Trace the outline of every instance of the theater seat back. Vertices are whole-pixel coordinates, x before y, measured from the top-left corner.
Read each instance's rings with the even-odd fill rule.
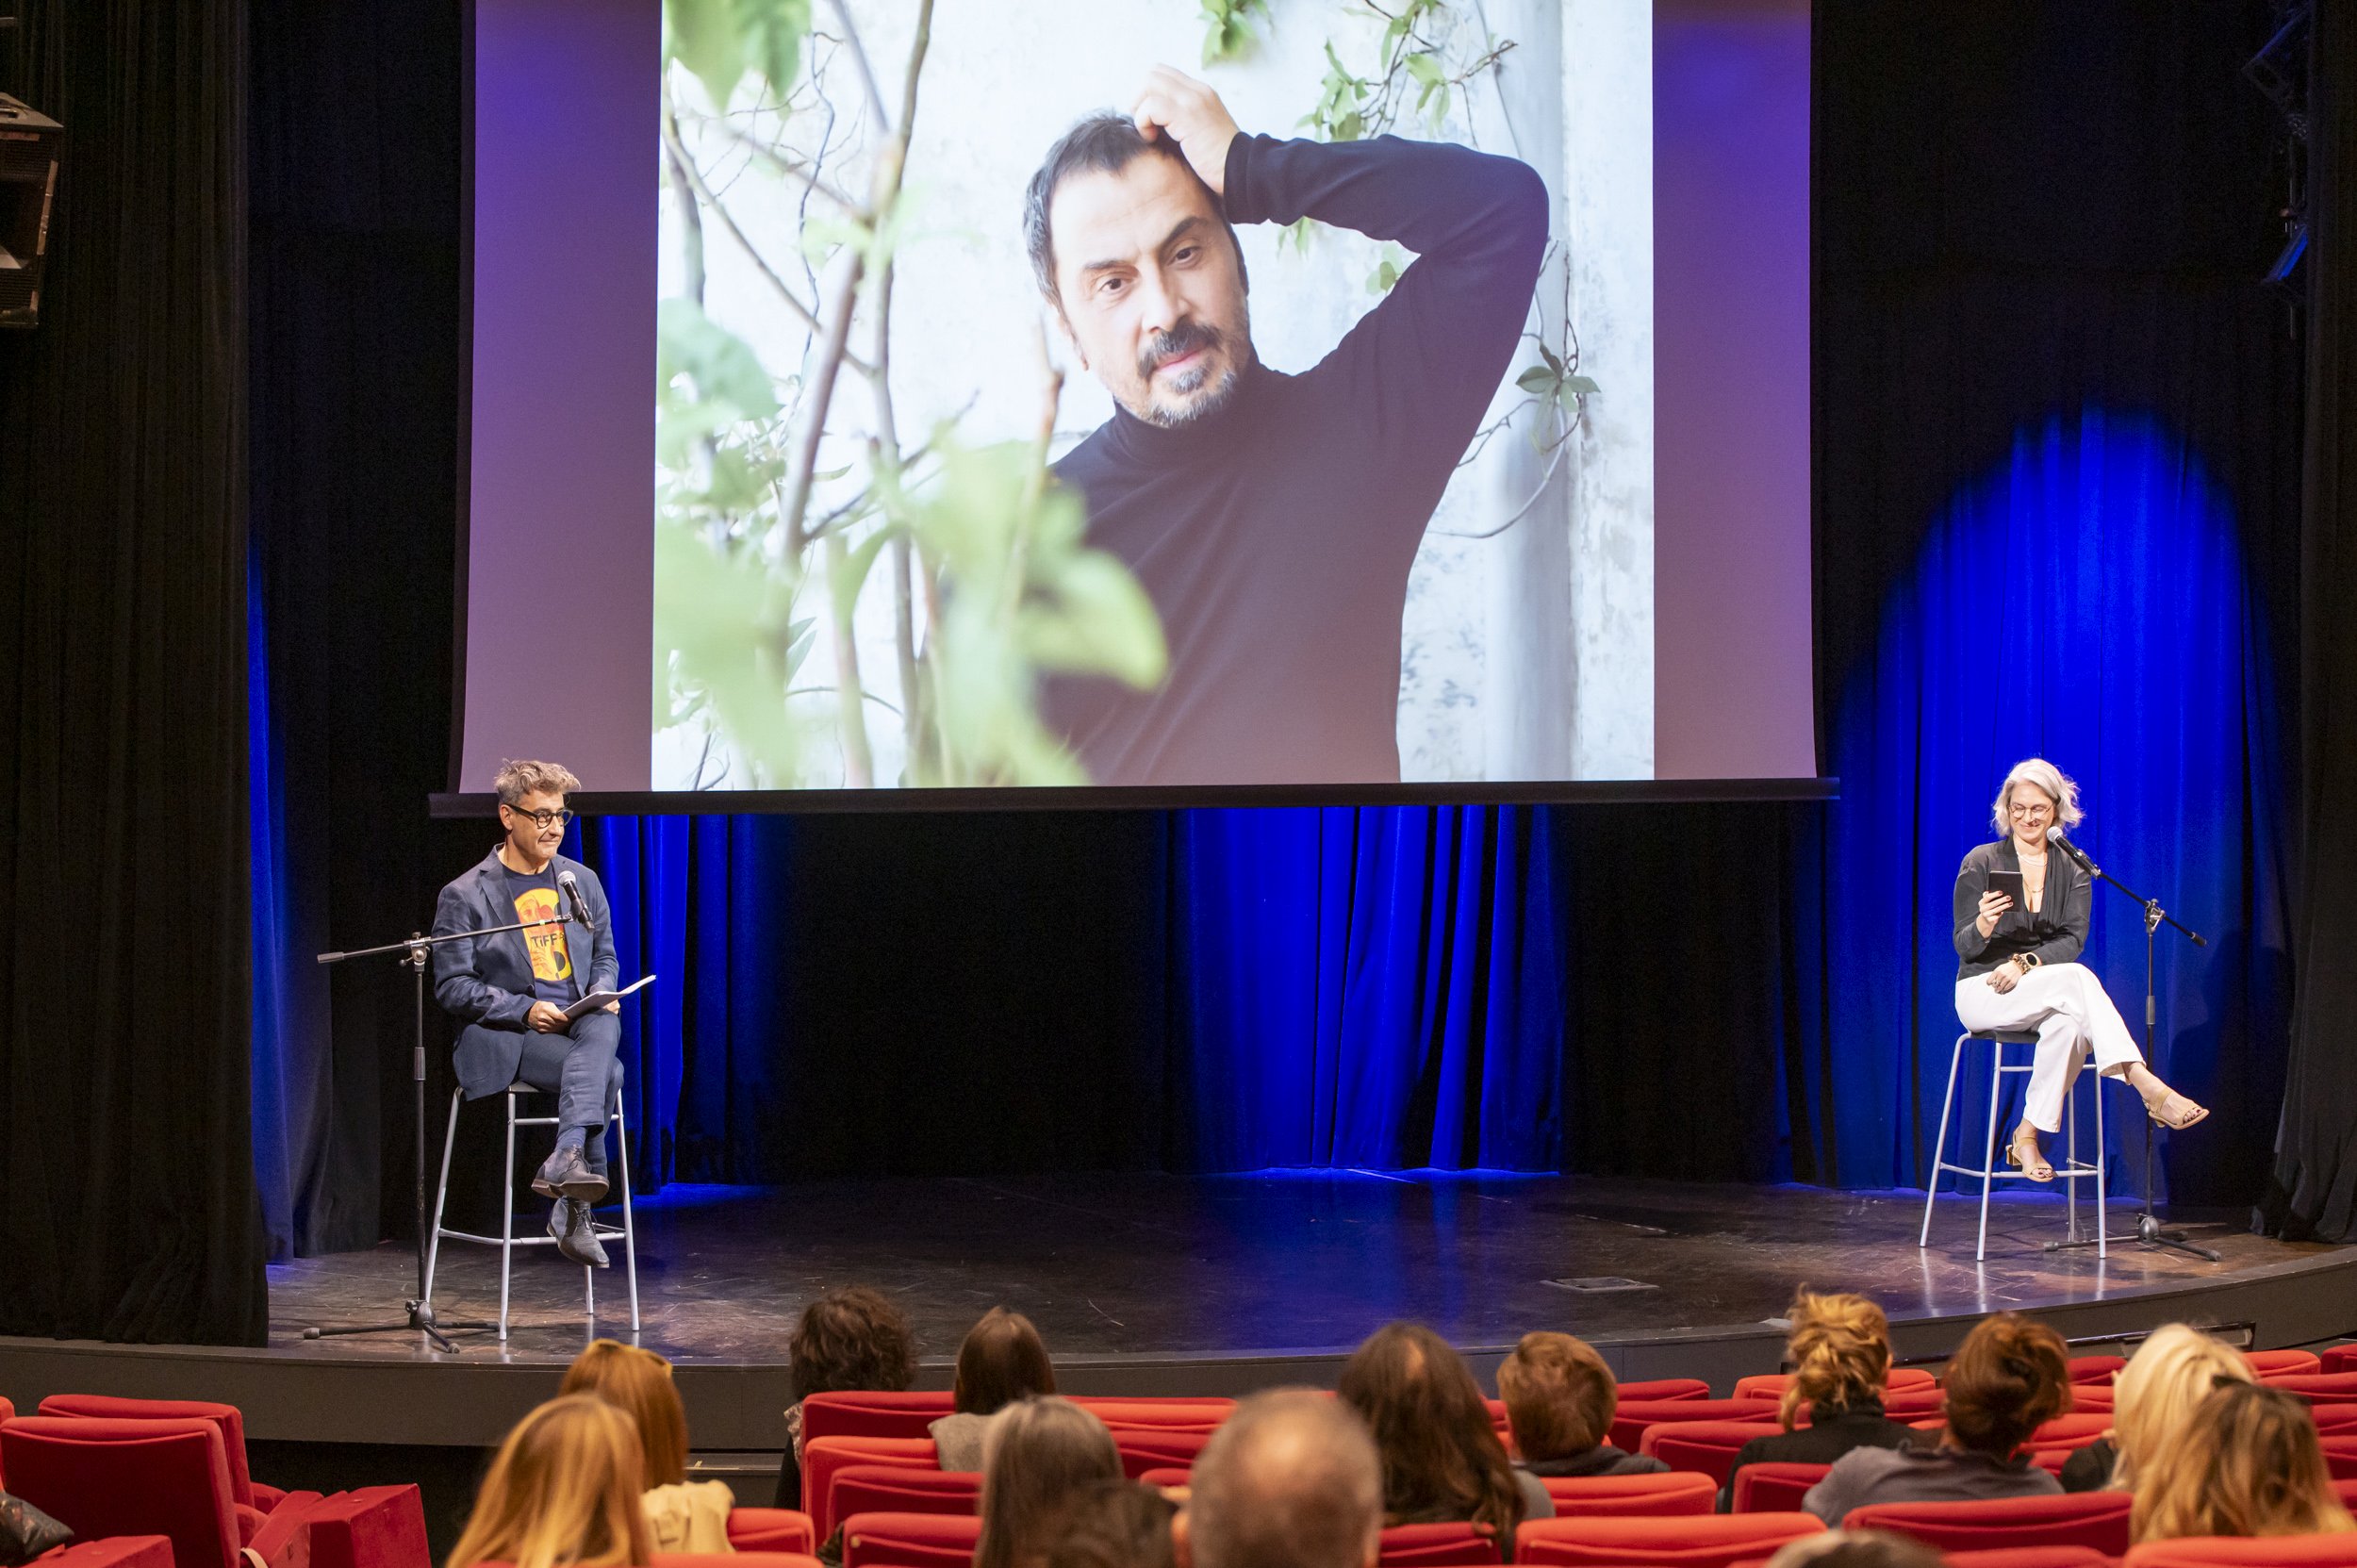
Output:
[[[953,1395],[948,1391],[832,1391],[808,1395],[801,1402],[801,1431],[805,1444],[817,1439],[841,1437],[928,1439],[930,1423],[953,1413]]]
[[[1503,1561],[1496,1539],[1468,1524],[1444,1523],[1394,1526],[1382,1530],[1377,1568],[1475,1568]]]
[[[1731,1421],[1776,1421],[1777,1400],[1755,1399],[1699,1399],[1651,1401],[1623,1400],[1617,1407],[1607,1442],[1630,1453],[1639,1452],[1645,1430],[1654,1425],[1666,1422]]]
[[[2357,1568],[2357,1532],[2338,1532],[2330,1534],[2249,1538],[2190,1538],[2145,1543],[2131,1549],[2124,1559],[2125,1568]]]
[[[832,1505],[838,1519],[864,1513],[924,1513],[975,1515],[978,1511],[981,1477],[979,1473],[926,1471],[895,1466],[851,1466],[838,1473],[833,1483]]]
[[[1755,1374],[1739,1379],[1732,1391],[1733,1397],[1756,1397],[1780,1399],[1790,1381],[1791,1374]],[[1937,1387],[1937,1379],[1928,1370],[1911,1367],[1895,1367],[1890,1370],[1886,1384],[1886,1395]]]
[[[1805,1495],[1832,1469],[1829,1463],[1770,1461],[1748,1464],[1734,1474],[1733,1510],[1736,1513],[1800,1511]]]
[[[1191,1467],[1209,1440],[1209,1433],[1120,1428],[1113,1433],[1127,1477],[1136,1479],[1154,1469]]]
[[[802,1502],[820,1542],[827,1540],[843,1516],[833,1507],[831,1495],[835,1477],[849,1466],[882,1466],[937,1472],[937,1451],[931,1439],[833,1437],[809,1440],[804,1445],[802,1468]]]
[[[38,1413],[48,1416],[129,1420],[155,1419],[175,1420],[203,1419],[214,1422],[221,1429],[231,1477],[234,1500],[250,1507],[256,1504],[248,1466],[241,1411],[237,1406],[207,1401],[147,1399],[69,1394],[49,1395],[41,1400]]]
[[[126,1421],[38,1415],[11,1420],[0,1428],[0,1472],[5,1472],[10,1492],[57,1519],[84,1539],[124,1535],[161,1535],[171,1540],[176,1568],[239,1568],[239,1546],[230,1473],[219,1425],[207,1419]]]
[[[971,1517],[914,1513],[874,1513],[849,1516],[844,1523],[843,1568],[969,1568],[981,1531],[981,1520]]]
[[[2266,1350],[2245,1350],[2240,1353],[2255,1378],[2266,1379],[2276,1376],[2315,1374],[2323,1371],[2321,1358],[2313,1352],[2296,1349],[2270,1349]]]
[[[1712,1512],[1717,1487],[1708,1476],[1673,1471],[1670,1473],[1574,1477],[1544,1477],[1542,1483],[1554,1501],[1556,1517],[1684,1517]]]
[[[1589,1518],[1526,1521],[1516,1534],[1516,1563],[1578,1565],[1582,1568],[1728,1568],[1737,1562],[1772,1557],[1784,1543],[1823,1530],[1821,1522],[1807,1513],[1753,1513],[1675,1518]]]
[[[432,1568],[420,1492],[417,1485],[387,1485],[335,1494],[309,1510],[310,1568]]]
[[[1981,1550],[2012,1547],[2062,1545],[2084,1546],[2115,1558],[2128,1550],[2131,1494],[2100,1490],[2088,1493],[1963,1502],[1878,1504],[1854,1510],[1844,1523],[1848,1529],[1880,1529],[1911,1536],[1941,1550]]]
[[[1648,1428],[1640,1442],[1640,1452],[1661,1461],[1674,1471],[1699,1473],[1716,1485],[1724,1482],[1740,1449],[1755,1439],[1777,1434],[1782,1428],[1772,1421],[1733,1422],[1728,1421],[1662,1422]]]

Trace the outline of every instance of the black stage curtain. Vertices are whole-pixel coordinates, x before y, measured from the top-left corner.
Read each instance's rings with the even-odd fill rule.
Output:
[[[2316,7],[2311,103],[2312,214],[2306,450],[2300,549],[2299,729],[2299,808],[2301,842],[2292,936],[2299,978],[2285,1101],[2273,1174],[2260,1214],[2264,1229],[2293,1238],[2347,1241],[2357,1236],[2357,628],[2350,612],[2357,604],[2357,15],[2348,6],[2319,3]]]
[[[0,335],[0,1332],[134,1340],[260,1344],[266,1311],[260,1221],[250,1164],[243,353],[240,8],[155,0],[29,0],[13,91],[69,127],[41,322],[34,333]]]

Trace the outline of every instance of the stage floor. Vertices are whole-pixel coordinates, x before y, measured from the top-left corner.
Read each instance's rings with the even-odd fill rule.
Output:
[[[1901,1321],[2139,1296],[2300,1263],[2336,1250],[2276,1243],[2221,1224],[2195,1228],[2220,1263],[2130,1246],[2053,1254],[2040,1250],[2066,1224],[2059,1195],[2001,1195],[1992,1207],[1987,1263],[1972,1261],[1976,1200],[1942,1197],[1929,1250],[1917,1248],[1921,1195],[1488,1174],[1276,1171],[1216,1177],[1106,1174],[803,1183],[785,1190],[676,1186],[638,1208],[642,1343],[680,1362],[779,1362],[801,1305],[832,1284],[877,1283],[902,1302],[928,1360],[950,1358],[966,1326],[994,1303],[1030,1314],[1059,1359],[1333,1355],[1392,1318],[1419,1318],[1465,1348],[1505,1346],[1533,1326],[1556,1327],[1605,1341],[1755,1326],[1779,1315],[1798,1285],[1866,1292]],[[410,1254],[391,1246],[272,1268],[272,1344],[298,1353],[409,1358],[425,1354],[414,1334],[303,1342],[304,1326],[380,1319],[412,1289]],[[480,1330],[459,1336],[469,1352],[517,1361],[568,1360],[583,1344],[582,1273],[544,1247],[518,1257],[507,1346]],[[489,1315],[497,1301],[497,1253],[446,1242],[436,1288],[443,1317]],[[615,1267],[598,1277],[601,1328],[627,1333],[627,1297],[618,1242]],[[1632,1280],[1638,1288],[1579,1291],[1556,1281],[1603,1278]],[[2114,1230],[2132,1227],[2134,1213],[2113,1208]]]

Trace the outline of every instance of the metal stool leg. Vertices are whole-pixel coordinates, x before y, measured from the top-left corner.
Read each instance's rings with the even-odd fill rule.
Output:
[[[2075,1240],[2079,1234],[2076,1213],[2079,1161],[2076,1152],[2076,1131],[2077,1120],[2074,1096],[2067,1090],[2065,1099],[2066,1169],[2073,1173],[2066,1180],[2067,1237]]]
[[[2106,1190],[2108,1179],[2108,1164],[2103,1114],[2102,1075],[2099,1067],[2091,1092],[2094,1101],[2095,1145],[2095,1204],[2097,1212],[2096,1232],[2099,1261],[2107,1256],[2108,1229],[2106,1212]]]
[[[1994,1046],[1987,1123],[1983,1148],[1982,1187],[1978,1237],[1975,1255],[1976,1263],[1985,1261],[1986,1226],[1993,1176],[1998,1156],[1996,1147],[2003,1063],[2003,1046],[2000,1043]]]
[[[618,1147],[618,1167],[620,1177],[623,1213],[622,1237],[631,1310],[631,1328],[635,1333],[640,1329],[639,1302],[635,1277],[635,1223],[633,1214],[626,1119],[618,1106],[615,1115]]]
[[[1919,1238],[1919,1249],[1927,1246],[1929,1230],[1944,1158],[1947,1133],[1962,1053],[1968,1036],[1960,1035],[1953,1047],[1951,1068],[1943,1099],[1943,1108],[1934,1151],[1934,1159],[1927,1182],[1927,1193],[1921,1231]]]
[[[438,1260],[438,1244],[441,1237],[450,1167],[463,1090],[453,1090],[433,1216],[423,1292],[424,1304],[430,1307],[433,1300],[433,1286]]]
[[[513,1250],[513,1181],[516,1132],[515,1094],[507,1093],[502,1096],[505,1113],[505,1146],[503,1180],[500,1308],[498,1317],[498,1338],[504,1343],[508,1336],[510,1295],[510,1277]]]

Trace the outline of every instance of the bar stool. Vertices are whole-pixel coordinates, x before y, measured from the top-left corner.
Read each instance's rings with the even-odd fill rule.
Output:
[[[556,1246],[556,1238],[550,1234],[514,1235],[516,1128],[557,1125],[556,1115],[528,1116],[518,1114],[519,1097],[548,1092],[517,1081],[502,1092],[506,1125],[502,1233],[495,1238],[444,1227],[442,1219],[463,1089],[453,1091],[435,1208],[424,1290],[425,1302],[430,1307],[440,1240],[445,1237],[499,1247],[501,1254],[500,1307],[497,1325],[499,1340],[507,1340],[512,1251],[517,1246]],[[607,1117],[617,1141],[611,1168],[619,1178],[622,1211],[620,1227],[592,1220],[593,1232],[602,1239],[620,1239],[623,1247],[630,1303],[630,1326],[635,1333],[640,1328],[626,1124],[618,1098]],[[596,1323],[595,1268],[585,1265],[585,1312],[592,1324]]]
[[[2001,1091],[2003,1075],[2031,1073],[2034,1063],[2007,1065],[2004,1053],[2008,1046],[2036,1047],[2039,1039],[2036,1032],[1969,1032],[1958,1035],[1953,1048],[1933,1166],[1927,1184],[1925,1210],[1919,1248],[1926,1246],[1941,1171],[1982,1179],[1976,1262],[1985,1261],[1989,1196],[1993,1180],[2029,1180],[2024,1174],[1997,1165]],[[1946,1160],[1947,1137],[1963,1054],[1970,1045],[1990,1046],[1993,1057],[1983,1166],[1970,1167]],[[2079,1241],[2076,1182],[2085,1179],[2094,1180],[2096,1220],[2095,1240],[2099,1256],[2105,1255],[2105,1169],[2102,1075],[2094,1075],[2095,1151],[2092,1164],[2080,1161],[2076,1153],[2076,1105],[2067,1098],[2065,1109],[2066,1158],[2055,1165],[2055,1177],[2066,1184],[2069,1239]]]

